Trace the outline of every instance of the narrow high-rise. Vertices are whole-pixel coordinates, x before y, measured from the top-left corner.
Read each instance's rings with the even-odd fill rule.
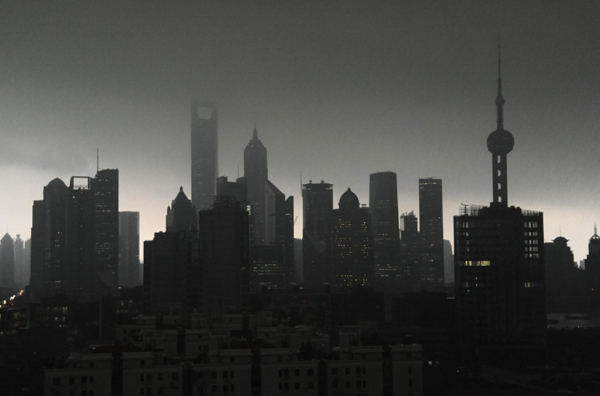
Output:
[[[213,104],[194,101],[191,106],[191,174],[192,202],[197,210],[206,210],[212,207],[216,189],[216,179],[218,175],[218,111],[216,105]]]
[[[303,208],[303,279],[306,286],[311,287],[315,287],[322,283],[331,281],[332,273],[329,251],[329,238],[331,214],[333,210],[333,185],[325,182],[317,183],[310,182],[302,186]]]
[[[425,179],[419,179],[419,210],[421,249],[422,256],[421,260],[420,277],[421,289],[431,291],[443,291],[444,278],[443,243],[443,213],[442,190],[442,179],[427,178]]]
[[[119,212],[119,285],[132,287],[141,285],[140,275],[139,244],[139,212],[127,212]]]
[[[265,183],[268,179],[267,154],[267,149],[258,137],[256,126],[253,131],[253,136],[244,150],[244,174],[247,184],[247,197],[251,207],[250,217],[251,227],[251,244],[258,245],[265,244],[266,232],[267,226],[265,220]]]
[[[369,200],[369,208],[371,216],[373,236],[374,285],[386,290],[392,290],[397,288],[399,261],[399,252],[400,240],[399,236],[397,180],[396,173],[389,172],[378,172],[370,175]]]
[[[15,265],[14,242],[11,236],[7,232],[0,241],[0,287],[15,287]]]
[[[487,140],[487,148],[492,153],[493,171],[493,201],[489,207],[470,205],[463,206],[459,216],[454,217],[456,298],[457,302],[460,344],[464,356],[478,355],[494,358],[510,357],[513,361],[518,355],[525,358],[543,350],[546,325],[543,219],[543,213],[508,206],[507,181],[507,155],[514,147],[514,138],[503,126],[503,109],[504,101],[501,91],[501,78],[499,73],[498,79],[497,114],[497,129],[490,134]]]

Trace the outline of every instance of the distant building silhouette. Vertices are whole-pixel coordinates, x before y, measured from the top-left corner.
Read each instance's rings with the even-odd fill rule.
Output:
[[[57,293],[74,293],[81,294],[88,298],[96,299],[118,285],[118,241],[119,223],[118,218],[118,170],[114,169],[98,170],[95,178],[75,176],[71,177],[69,188],[59,179],[54,179],[44,189],[44,200],[35,201],[33,207],[33,222],[31,244],[31,285],[38,294],[45,295]]]
[[[399,256],[400,242],[398,208],[397,178],[395,172],[378,172],[370,175],[369,198],[369,208],[372,222],[373,242],[373,258],[374,264],[373,285],[388,292],[398,288],[400,260]]]
[[[192,202],[197,210],[206,210],[212,207],[216,189],[215,185],[218,174],[218,112],[217,107],[213,104],[202,103],[198,101],[193,101],[191,107],[191,174]]]
[[[574,261],[573,253],[567,242],[566,238],[559,236],[552,241],[544,244],[545,258],[545,275],[546,295],[547,305],[550,310],[563,306],[568,299],[578,293],[578,284],[577,286],[578,271]]]
[[[23,287],[29,283],[29,279],[25,277],[26,273],[24,251],[24,242],[21,238],[20,234],[16,234],[18,235],[14,241],[14,250],[15,272],[15,282],[19,287]]]
[[[450,284],[454,282],[454,256],[452,250],[452,243],[448,240],[443,240],[444,252],[444,280],[445,284]]]
[[[444,277],[443,244],[443,213],[442,190],[442,180],[431,178],[419,179],[419,206],[420,234],[422,242],[421,279],[421,289],[431,291],[443,291]]]
[[[222,176],[217,179],[217,196],[224,196],[232,198],[236,200],[240,205],[241,209],[247,210],[249,203],[247,196],[247,180],[245,177],[241,177],[237,178],[235,182],[229,182],[227,176]]]
[[[488,150],[492,153],[493,171],[493,201],[489,207],[463,206],[460,215],[454,217],[455,257],[455,276],[460,342],[466,354],[480,354],[497,358],[511,354],[512,359],[516,358],[515,352],[527,356],[530,352],[543,350],[546,327],[543,234],[543,216],[541,212],[526,211],[513,207],[508,207],[507,180],[506,172],[507,166],[506,156],[514,147],[514,139],[511,133],[504,129],[502,108],[504,103],[501,91],[501,79],[499,74],[498,80],[497,115],[497,129],[488,136],[487,143]]]
[[[585,276],[587,285],[586,285],[594,300],[600,299],[600,237],[597,233],[596,226],[594,229],[594,235],[590,238],[588,246],[588,254],[585,261]]]
[[[269,288],[278,288],[293,280],[294,247],[293,228],[294,216],[293,199],[292,195],[286,200],[285,195],[273,184],[268,180],[264,182],[265,194],[264,219],[265,230],[264,245],[256,245],[250,246],[250,259],[251,263],[250,274],[251,290],[256,292],[261,284]]]
[[[329,244],[330,221],[333,208],[333,192],[332,185],[321,181],[321,183],[312,183],[312,180],[308,184],[304,184],[302,188],[303,206],[303,272],[304,284],[308,287],[314,287],[324,282],[329,282],[332,276],[328,242]]]
[[[23,260],[24,266],[24,270],[23,274],[24,278],[24,282],[25,286],[30,284],[31,270],[31,239],[27,239],[24,243]]]
[[[370,286],[373,274],[373,235],[371,227],[371,218],[368,207],[361,208],[358,197],[349,189],[339,199],[339,209],[333,210],[331,221],[331,232],[330,237],[332,276],[330,282],[334,288],[340,288],[357,286],[361,287]]]
[[[15,261],[14,242],[11,236],[7,232],[0,241],[0,287],[15,287]]]
[[[400,286],[397,293],[401,293],[420,290],[420,273],[422,256],[421,251],[421,241],[418,229],[418,223],[417,218],[412,211],[411,212],[402,214],[400,218],[401,224],[400,259],[399,276],[400,274]]]
[[[195,207],[183,191],[183,187],[181,187],[176,197],[172,202],[171,206],[167,208],[166,223],[166,231],[169,232],[188,231],[197,229],[197,212]]]
[[[251,244],[258,245],[267,244],[265,240],[266,236],[265,207],[265,183],[268,179],[267,154],[267,150],[259,138],[257,132],[255,127],[252,138],[246,146],[244,150],[244,176],[247,182],[247,197],[250,203],[251,209],[250,215],[251,229]]]
[[[139,241],[139,227],[140,221],[139,212],[119,212],[119,285],[132,287],[141,285],[141,281],[139,276],[140,272]]]

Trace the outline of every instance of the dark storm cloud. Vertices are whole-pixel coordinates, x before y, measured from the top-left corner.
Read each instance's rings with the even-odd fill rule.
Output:
[[[336,197],[349,186],[367,204],[368,173],[387,169],[398,173],[401,211],[417,210],[417,178],[435,175],[444,179],[446,239],[452,236],[451,217],[461,202],[486,204],[491,198],[490,157],[485,146],[486,136],[495,128],[496,38],[501,32],[504,50],[505,126],[516,136],[515,150],[509,155],[509,200],[517,205],[546,211],[547,225],[562,222],[563,231],[569,232],[567,213],[587,213],[587,221],[600,220],[600,190],[592,182],[599,164],[598,143],[600,11],[598,1],[440,1],[292,0],[288,1],[170,1],[54,2],[0,1],[0,166],[13,165],[15,188],[34,192],[22,198],[26,214],[53,172],[63,177],[95,169],[95,148],[100,147],[102,167],[120,168],[122,208],[141,211],[143,240],[164,226],[164,209],[182,185],[189,192],[189,100],[196,97],[220,103],[220,173],[234,178],[256,120],[260,136],[269,151],[270,178],[286,195],[296,195],[296,211],[301,217],[300,177],[334,183]],[[575,254],[583,256],[587,225],[579,220],[570,227],[581,242]],[[2,201],[3,208],[18,204]]]

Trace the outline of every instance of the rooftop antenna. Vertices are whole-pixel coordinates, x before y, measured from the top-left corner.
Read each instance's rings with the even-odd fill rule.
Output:
[[[239,175],[239,162],[237,165],[237,178],[241,177]]]
[[[498,88],[498,92],[496,100],[497,112],[497,125],[498,129],[503,129],[503,106],[505,102],[502,93],[501,65],[501,43],[500,34],[498,34],[498,82],[497,80]]]
[[[559,223],[559,236],[562,236],[561,226]]]
[[[99,172],[99,148],[97,148],[97,172]]]

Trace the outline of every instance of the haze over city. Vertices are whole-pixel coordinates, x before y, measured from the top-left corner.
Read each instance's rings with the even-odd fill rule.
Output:
[[[163,230],[166,208],[182,186],[190,196],[190,100],[194,97],[219,103],[219,174],[233,178],[243,174],[243,152],[256,122],[259,137],[268,149],[269,177],[286,195],[295,195],[296,237],[302,236],[300,182],[324,180],[334,185],[334,203],[349,186],[364,204],[368,204],[369,173],[390,170],[398,174],[399,212],[418,211],[418,178],[433,176],[444,181],[444,239],[452,240],[452,219],[461,204],[487,204],[492,200],[490,155],[484,141],[495,128],[495,114],[497,38],[501,35],[503,59],[504,126],[515,136],[515,149],[508,155],[509,204],[544,212],[546,241],[561,235],[569,239],[577,260],[584,259],[595,222],[600,222],[600,186],[595,181],[599,164],[600,82],[598,76],[600,7],[597,2],[529,1],[523,4],[486,1],[449,2],[279,1],[228,2],[124,3],[36,3],[26,2],[0,2],[0,67],[1,79],[0,114],[2,179],[0,224],[13,235],[30,236],[32,202],[42,197],[43,186],[56,177],[66,180],[73,175],[91,175],[96,172],[96,148],[100,150],[100,168],[120,169],[120,210],[140,211],[142,241]]]

